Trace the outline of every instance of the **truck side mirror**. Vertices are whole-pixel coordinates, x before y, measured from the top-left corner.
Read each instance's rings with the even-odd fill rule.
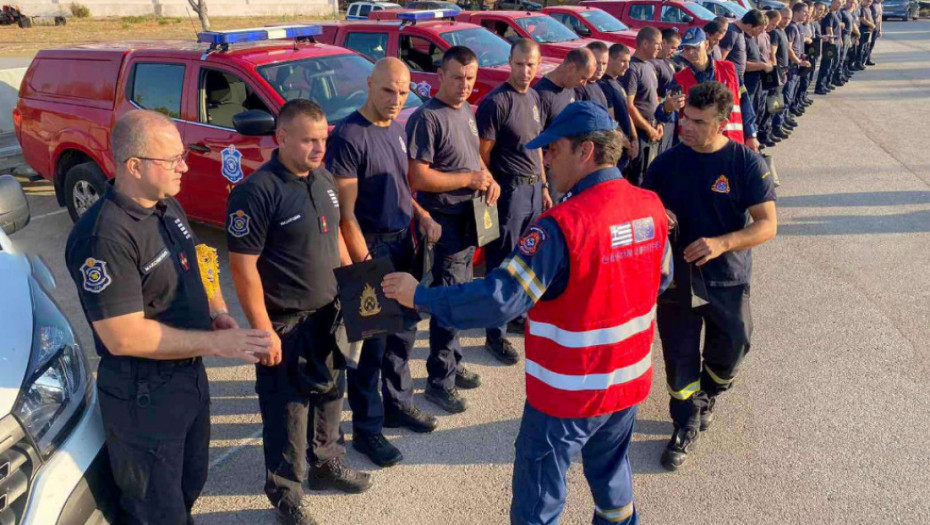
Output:
[[[237,132],[243,135],[256,136],[270,135],[275,132],[276,122],[276,117],[267,112],[262,110],[249,110],[233,116],[233,124]]]
[[[684,23],[691,23],[694,21],[694,17],[690,15],[686,14],[685,13],[682,17],[683,24]]]
[[[18,180],[11,175],[0,176],[0,227],[8,236],[26,227],[30,220],[30,212],[28,202]]]
[[[591,31],[588,27],[584,26],[578,26],[576,30],[576,33],[581,36],[589,36],[591,35]]]

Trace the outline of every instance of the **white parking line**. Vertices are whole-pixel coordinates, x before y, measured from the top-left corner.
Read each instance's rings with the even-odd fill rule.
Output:
[[[58,210],[33,217],[32,218],[33,221],[38,220],[52,216],[67,212],[67,208],[63,208]]]
[[[258,428],[252,435],[239,445],[231,448],[212,461],[209,466],[209,471],[226,461],[235,454],[246,447],[254,444],[259,441],[262,435],[262,428]]]

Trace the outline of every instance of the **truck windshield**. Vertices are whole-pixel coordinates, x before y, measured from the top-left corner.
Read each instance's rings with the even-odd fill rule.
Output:
[[[451,45],[461,45],[470,48],[478,57],[479,67],[491,67],[500,66],[508,63],[510,45],[504,40],[484,28],[472,28],[445,32],[441,34],[442,39]]]
[[[301,98],[309,99],[320,105],[326,115],[328,122],[332,124],[348,116],[363,105],[367,97],[367,80],[373,68],[372,62],[356,54],[343,54],[273,64],[259,67],[257,72],[286,100]],[[411,90],[404,108],[413,108],[422,105],[423,101]]]
[[[605,11],[595,10],[589,11],[581,11],[580,15],[596,27],[597,31],[606,32],[617,32],[629,30],[629,27],[624,24],[619,20]]]
[[[548,43],[578,40],[579,36],[574,33],[570,29],[553,18],[546,16],[533,16],[516,19],[517,24],[529,33],[534,40],[540,43]]]
[[[705,21],[709,21],[714,20],[716,15],[712,12],[704,7],[698,4],[692,2],[688,2],[688,7],[696,17],[700,19]]]

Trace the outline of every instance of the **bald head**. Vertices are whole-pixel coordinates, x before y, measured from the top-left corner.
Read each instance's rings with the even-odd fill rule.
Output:
[[[567,54],[564,60],[553,73],[553,79],[561,88],[572,89],[584,85],[595,73],[597,66],[595,57],[591,50],[585,47],[580,47],[572,50]]]
[[[410,92],[410,75],[408,67],[400,60],[394,57],[386,57],[377,61],[368,80],[368,98],[361,109],[364,116],[377,125],[387,125],[397,117],[405,105]]]
[[[169,138],[178,134],[177,127],[171,119],[160,113],[148,110],[135,110],[124,114],[115,124],[111,133],[111,146],[115,163],[122,166],[130,157],[153,157],[149,147],[159,139]]]

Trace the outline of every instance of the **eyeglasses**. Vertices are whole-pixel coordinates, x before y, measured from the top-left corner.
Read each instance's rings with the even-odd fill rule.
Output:
[[[182,154],[169,158],[156,158],[137,156],[132,156],[125,159],[124,162],[134,158],[141,160],[151,161],[157,163],[164,168],[170,170],[177,170],[183,162],[186,166],[188,156],[191,150],[185,150]],[[162,163],[168,163],[167,165]]]

